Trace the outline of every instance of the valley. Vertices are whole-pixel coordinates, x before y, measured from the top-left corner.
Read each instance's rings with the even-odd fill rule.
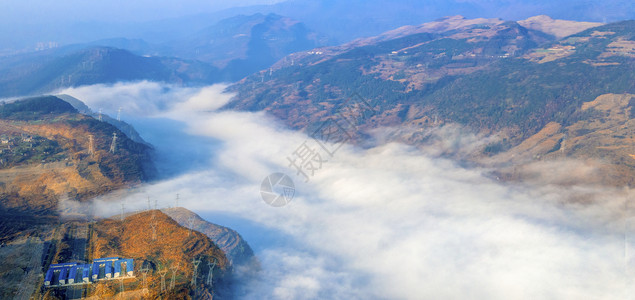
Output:
[[[625,299],[635,292],[634,212],[635,186],[635,16],[631,2],[555,1],[360,1],[307,0],[157,3],[46,3],[36,0],[32,3],[7,3],[0,17],[0,134],[0,299],[546,299]]]

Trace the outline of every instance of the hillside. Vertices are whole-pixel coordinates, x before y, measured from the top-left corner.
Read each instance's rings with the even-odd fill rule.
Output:
[[[56,243],[56,252],[50,263],[74,261],[91,261],[98,258],[111,257],[134,258],[134,277],[123,280],[124,290],[122,294],[119,280],[108,280],[72,288],[47,288],[40,291],[44,299],[56,299],[80,296],[87,299],[100,299],[116,297],[123,297],[127,299],[213,299],[231,299],[230,281],[231,267],[229,261],[223,252],[205,235],[188,229],[179,225],[168,216],[157,210],[153,210],[128,215],[122,220],[118,218],[98,220],[94,223],[78,223],[61,225],[60,230],[67,233]],[[192,286],[195,260],[200,260],[196,275],[196,287]],[[161,272],[166,269],[164,290],[162,288]],[[210,283],[210,269],[209,262],[215,263]],[[145,285],[143,279],[144,268],[147,272]],[[174,286],[172,286],[172,270],[174,274]],[[74,232],[84,232],[82,237]],[[77,256],[79,251],[85,255]]]
[[[114,126],[85,115],[79,114],[75,108],[61,99],[51,96],[23,99],[0,106],[0,210],[3,216],[14,215],[18,212],[30,218],[46,218],[67,213],[59,203],[68,200],[83,201],[106,192],[136,184],[148,179],[153,173],[153,168],[149,158],[150,147],[131,140]],[[3,218],[1,222],[4,229],[2,239],[11,238],[14,233],[19,233],[23,228],[21,220],[16,220],[12,223],[13,218]],[[114,133],[117,137],[111,152]]]
[[[545,161],[551,161],[573,159],[586,162],[586,165],[570,166],[577,170],[576,172],[552,170],[549,171],[552,182],[566,185],[575,183],[596,184],[600,182],[611,183],[617,186],[635,186],[635,151],[633,147],[635,143],[635,135],[632,129],[635,125],[635,94],[606,94],[598,97],[592,101],[586,102],[579,108],[584,114],[577,121],[569,125],[565,125],[555,122],[549,123],[537,133],[511,149],[483,159],[482,163],[499,168],[497,175],[506,179],[521,180],[527,182],[544,180],[545,175],[539,166]]]
[[[540,31],[554,36],[559,39],[572,35],[590,28],[603,25],[602,23],[594,22],[580,22],[565,20],[555,20],[548,16],[542,15],[528,18],[517,22],[524,27]]]
[[[545,33],[525,28],[517,23],[493,19],[468,20],[460,17],[452,17],[415,27],[401,28],[376,37],[356,41],[342,46],[317,49],[310,52],[293,54],[277,63],[274,73],[262,72],[246,78],[229,89],[238,94],[227,108],[255,111],[264,110],[282,120],[290,127],[313,133],[327,120],[341,116],[340,110],[357,101],[360,105],[347,112],[354,121],[354,130],[347,132],[355,143],[366,143],[375,128],[389,128],[394,131],[392,138],[421,146],[435,142],[428,133],[431,129],[454,124],[476,135],[500,140],[480,148],[479,152],[470,154],[472,161],[507,151],[520,145],[552,123],[568,128],[580,122],[593,122],[588,117],[593,110],[583,109],[583,105],[603,95],[635,93],[633,38],[635,21],[627,21],[591,28],[557,41]],[[601,160],[612,153],[583,150],[579,147],[572,149],[574,157],[582,152]],[[602,182],[618,185],[624,183],[624,179],[606,178]],[[626,174],[635,174],[632,168],[624,166]],[[602,141],[606,144],[619,144],[625,141]]]
[[[161,211],[166,214],[183,226],[193,229],[206,235],[225,252],[232,265],[236,265],[255,264],[255,257],[252,249],[242,237],[235,231],[229,228],[214,224],[206,221],[196,214],[184,208],[168,208]]]
[[[148,57],[136,55],[126,50],[107,47],[91,47],[70,46],[62,48],[4,57],[0,57],[0,97],[22,96],[49,93],[61,88],[100,83],[114,83],[120,81],[150,80],[182,84],[211,83],[216,82],[220,79],[219,70],[207,64],[199,62],[166,57]]]

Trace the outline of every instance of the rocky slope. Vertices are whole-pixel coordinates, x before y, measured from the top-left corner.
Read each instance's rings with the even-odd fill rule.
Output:
[[[253,251],[244,239],[235,231],[229,228],[214,224],[206,221],[196,214],[184,208],[171,208],[161,210],[176,221],[182,226],[198,231],[206,235],[225,252],[232,265],[256,264]]]

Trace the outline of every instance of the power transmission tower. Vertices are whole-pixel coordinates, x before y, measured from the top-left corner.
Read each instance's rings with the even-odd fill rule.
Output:
[[[102,119],[102,110],[100,107],[98,114],[98,120],[101,121],[102,121],[103,117]]]
[[[88,154],[92,157],[90,158],[94,157],[94,137],[93,135],[89,135],[89,145]]]
[[[174,289],[175,287],[175,282],[176,272],[177,272],[179,268],[179,264],[177,264],[177,265],[170,268],[172,272],[172,276],[170,285],[170,289]]]
[[[118,108],[117,117],[117,121],[121,121],[121,114],[122,108],[120,107]]]
[[[116,148],[117,134],[115,131],[113,134],[112,144],[111,142],[110,148],[110,152],[114,154],[116,152]]]
[[[560,151],[563,155],[566,149],[566,142],[568,137],[569,136],[565,133],[562,139]]]
[[[214,258],[213,261],[208,261],[208,265],[209,269],[208,272],[207,281],[206,282],[208,286],[212,287],[213,281],[213,269],[214,269],[216,264],[216,260]]]
[[[121,206],[121,221],[125,220],[124,219],[125,207],[125,201],[122,201]]]
[[[152,209],[149,195],[147,198],[148,211],[150,211]]]
[[[197,282],[198,268],[199,264],[201,263],[201,259],[200,258],[198,259],[193,259],[192,264],[193,262],[193,268],[194,266],[193,273],[192,282],[191,282],[194,289],[196,289]]]
[[[123,284],[124,277],[121,277],[119,278],[120,282],[120,298],[123,299],[124,299],[124,282]]]
[[[167,273],[168,272],[166,268],[164,268],[159,270],[159,273],[161,277],[161,292],[167,291],[166,290],[166,288],[165,277]]]
[[[176,197],[176,207],[179,207],[179,195],[177,192]]]
[[[151,270],[146,266],[145,266],[141,269],[140,270],[142,274],[142,283],[144,290],[145,288],[147,293],[147,273]]]
[[[188,236],[190,236],[192,231],[194,222],[194,219],[191,215],[188,219],[188,227],[189,231],[188,232]]]
[[[157,201],[155,198],[154,203],[154,210],[152,212],[152,217],[153,221],[155,219],[155,215],[157,208]]]
[[[156,230],[156,224],[154,220],[152,220],[150,224],[152,231],[152,240],[156,240],[157,239]]]

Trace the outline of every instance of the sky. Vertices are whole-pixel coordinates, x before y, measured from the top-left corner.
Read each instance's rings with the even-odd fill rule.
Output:
[[[633,224],[626,200],[635,198],[635,190],[583,185],[558,186],[547,181],[535,183],[503,183],[491,178],[483,168],[464,168],[429,151],[395,143],[381,144],[365,149],[344,145],[307,182],[290,167],[287,158],[304,142],[314,145],[304,133],[289,130],[262,112],[240,112],[217,110],[233,96],[222,92],[226,86],[218,85],[201,88],[182,88],[147,82],[79,87],[62,91],[86,102],[92,109],[112,113],[123,107],[122,119],[135,125],[141,134],[158,149],[160,170],[173,170],[169,176],[131,190],[95,198],[93,202],[105,216],[118,214],[122,198],[129,210],[146,208],[146,198],[157,199],[160,207],[174,206],[174,195],[179,192],[181,204],[211,221],[236,229],[254,249],[263,269],[255,278],[243,280],[237,288],[239,299],[620,299],[632,294],[635,243],[631,236]],[[259,189],[264,178],[273,172],[284,172],[295,182],[296,195],[288,205],[278,208],[269,206],[260,198]],[[542,165],[544,175],[564,164]],[[593,199],[584,203],[575,199]]]
[[[170,1],[161,0],[157,1],[143,0],[130,1],[122,0],[101,1],[97,0],[69,0],[61,1],[39,0],[0,0],[0,18],[6,21],[23,23],[37,23],[54,20],[95,21],[122,22],[140,22],[172,18],[201,13],[208,13],[232,7],[245,6],[259,4],[273,4],[282,0],[236,0],[232,1],[220,0],[192,0]]]
[[[269,13],[273,12],[303,21],[311,29],[320,32],[341,43],[364,36],[370,36],[405,25],[419,24],[446,16],[461,14],[469,18],[484,17],[496,17],[508,20],[518,20],[537,15],[545,14],[557,18],[584,21],[611,22],[633,18],[635,14],[633,0],[557,0],[428,0],[424,1],[404,0],[397,1],[375,0],[362,1],[306,0],[285,1],[281,0],[242,0],[234,1],[212,0],[154,1],[145,0],[133,1],[115,0],[111,1],[81,0],[56,1],[42,0],[0,0],[0,55],[19,53],[23,51],[32,51],[42,45],[62,45],[91,42],[104,39],[119,38],[143,39],[151,43],[165,43],[190,35],[214,24],[222,19],[238,14]],[[272,6],[252,7],[259,4],[278,4]],[[246,6],[250,8],[237,9]]]

